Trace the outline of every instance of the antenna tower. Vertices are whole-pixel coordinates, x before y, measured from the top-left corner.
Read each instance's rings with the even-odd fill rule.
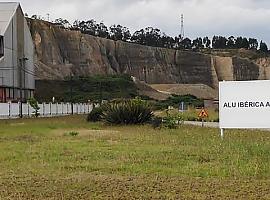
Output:
[[[184,30],[184,16],[185,15],[181,14],[181,33],[180,34],[181,40],[183,40],[185,35]]]

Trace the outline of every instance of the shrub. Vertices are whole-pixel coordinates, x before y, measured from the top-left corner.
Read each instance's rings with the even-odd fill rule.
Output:
[[[187,105],[190,105],[194,107],[203,107],[204,104],[202,99],[200,99],[192,95],[181,95],[183,96],[176,95],[172,95],[172,96],[165,100],[157,102],[154,106],[155,110],[161,110],[166,109],[169,107],[167,106],[172,106],[176,108],[178,108],[180,102],[184,102],[186,106]]]
[[[150,121],[153,115],[152,110],[148,103],[145,101],[138,98],[130,100],[125,100],[117,101],[107,104],[103,106],[104,111],[103,112],[105,121],[112,124],[142,124],[146,122]]]
[[[36,117],[38,117],[40,115],[39,112],[40,108],[36,99],[34,98],[30,98],[28,101],[28,102],[30,105],[34,110],[32,114]]]
[[[88,122],[96,122],[101,120],[102,118],[103,111],[101,107],[94,107],[96,108],[92,108],[94,109],[88,114],[87,119]]]
[[[197,117],[193,116],[187,116],[186,119],[188,121],[198,121],[199,119]]]
[[[151,124],[154,129],[159,128],[161,128],[162,124],[162,118],[160,117],[153,117],[151,121]]]
[[[176,129],[177,127],[177,123],[176,125],[177,122],[174,117],[165,117],[163,123],[166,128],[172,129]]]

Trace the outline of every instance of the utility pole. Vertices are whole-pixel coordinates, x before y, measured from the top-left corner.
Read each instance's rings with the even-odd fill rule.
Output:
[[[101,106],[103,97],[101,96],[103,96],[102,93],[102,83],[100,79],[99,84],[99,102]]]
[[[71,114],[73,115],[74,114],[73,107],[73,79],[72,72],[70,72],[70,95],[71,109]]]
[[[26,82],[24,81],[26,80],[23,81],[23,79],[22,74],[24,68],[25,70],[25,63],[28,59],[25,57],[21,58],[19,60],[19,82],[20,98],[19,113],[20,118],[23,118],[23,111],[22,107],[23,101],[23,82]],[[24,75],[24,80],[25,78],[25,77]]]

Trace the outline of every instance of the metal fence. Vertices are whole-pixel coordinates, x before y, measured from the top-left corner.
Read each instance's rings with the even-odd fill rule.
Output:
[[[40,108],[39,111],[39,115],[44,117],[57,116],[69,115],[72,114],[72,107],[71,103],[41,103],[43,104],[38,104]],[[20,114],[20,103],[0,103],[0,118],[4,119],[7,118],[19,118]],[[73,114],[85,114],[90,113],[93,107],[93,104],[79,103],[74,103],[73,106]],[[22,113],[24,117],[30,117],[34,114],[34,110],[28,103],[24,103],[23,105],[22,103]]]

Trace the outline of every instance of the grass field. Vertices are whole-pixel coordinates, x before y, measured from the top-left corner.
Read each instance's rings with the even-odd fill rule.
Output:
[[[270,199],[270,132],[238,130],[226,131],[226,135],[223,141],[219,138],[219,130],[189,126],[183,126],[176,130],[170,130],[166,129],[156,130],[147,125],[143,126],[109,126],[98,123],[88,123],[84,120],[85,116],[68,117],[45,119],[32,119],[0,121],[0,199],[151,199]]]

